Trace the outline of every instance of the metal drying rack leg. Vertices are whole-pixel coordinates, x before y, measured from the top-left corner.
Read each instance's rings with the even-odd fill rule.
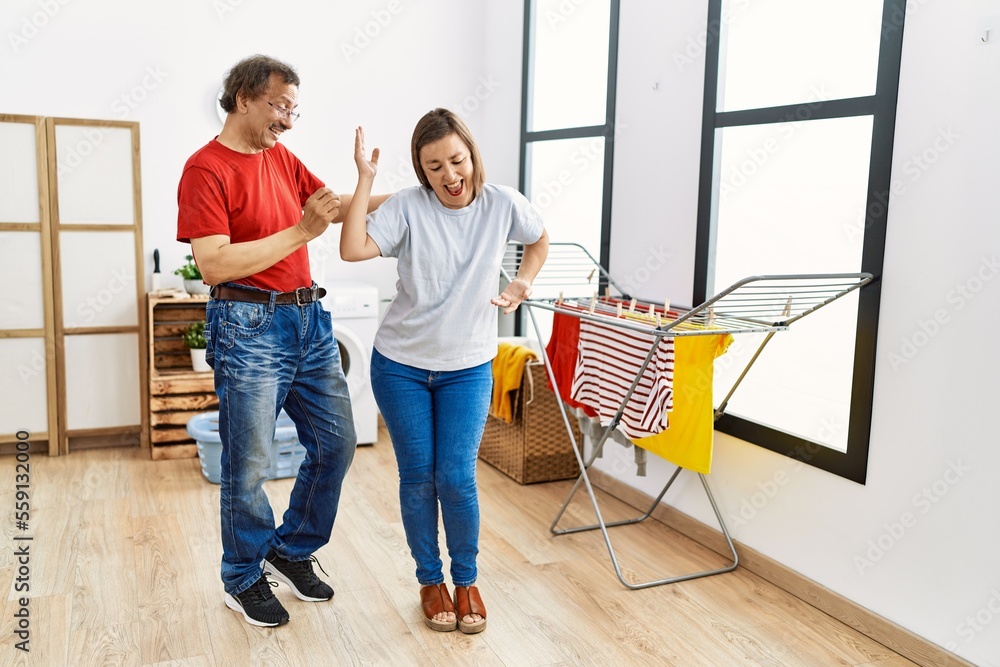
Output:
[[[606,429],[588,461],[584,462],[581,445],[576,440],[571,427],[565,405],[561,399],[558,387],[548,356],[543,350],[542,356],[548,378],[556,394],[558,405],[581,472],[550,527],[550,532],[556,536],[599,529],[605,542],[616,574],[620,582],[627,588],[636,590],[734,571],[738,566],[739,558],[720,511],[711,492],[705,474],[697,473],[714,512],[731,553],[732,563],[722,568],[636,583],[627,580],[622,571],[607,528],[638,523],[650,517],[683,468],[678,467],[645,513],[632,519],[605,522],[587,471],[599,455],[611,431],[615,427],[617,418]],[[556,525],[562,517],[582,483],[585,487],[597,520],[595,524],[557,530]],[[528,312],[538,340],[542,340],[540,329],[530,306]]]

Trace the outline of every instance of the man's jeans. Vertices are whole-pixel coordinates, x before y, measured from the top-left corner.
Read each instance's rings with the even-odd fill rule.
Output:
[[[421,585],[434,585],[444,582],[438,541],[438,505],[440,501],[453,585],[471,586],[476,580],[480,520],[476,476],[476,461],[490,403],[492,386],[492,363],[488,362],[472,368],[455,371],[430,371],[394,362],[373,349],[371,365],[371,375],[374,393],[391,438],[399,468],[401,513],[408,544],[416,564],[416,578]]]
[[[287,561],[304,561],[329,541],[339,502],[343,479],[354,458],[356,439],[348,387],[341,365],[339,348],[333,334],[330,314],[317,302],[305,305],[275,305],[273,293],[268,304],[211,299],[206,308],[206,358],[215,370],[215,389],[219,397],[219,433],[222,444],[220,498],[223,553],[221,572],[226,592],[235,595],[245,591],[261,576],[261,562],[272,546]],[[266,478],[277,416],[283,407],[294,423],[307,455],[298,472],[281,525],[275,530],[274,514],[262,486]]]

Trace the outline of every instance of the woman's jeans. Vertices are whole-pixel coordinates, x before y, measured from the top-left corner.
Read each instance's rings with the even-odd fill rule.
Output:
[[[290,562],[305,560],[329,541],[337,511],[343,479],[352,462],[357,444],[349,393],[330,316],[318,301],[305,305],[275,305],[273,292],[268,304],[211,299],[206,307],[206,358],[215,370],[215,385],[219,400],[219,432],[222,445],[220,488],[221,526],[223,553],[221,572],[226,592],[235,596],[248,588],[261,577],[261,564],[270,547]],[[295,424],[299,440],[307,454],[299,469],[281,525],[276,529],[270,502],[262,487],[267,477],[276,420],[282,406]]]
[[[374,394],[392,441],[399,469],[401,514],[408,544],[416,564],[416,578],[421,585],[435,585],[444,582],[438,539],[438,507],[440,503],[453,585],[468,586],[475,582],[480,520],[476,476],[476,462],[490,402],[492,386],[492,363],[488,362],[472,368],[455,371],[430,371],[394,362],[374,350],[371,363],[371,375]]]

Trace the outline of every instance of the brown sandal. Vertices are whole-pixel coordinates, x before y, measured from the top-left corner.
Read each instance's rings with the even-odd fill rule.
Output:
[[[486,626],[486,609],[483,603],[477,587],[473,585],[468,587],[462,586],[455,586],[455,603],[458,628],[464,633],[471,634],[482,632]],[[473,614],[481,616],[481,620],[468,623],[462,621],[465,617]]]
[[[444,632],[456,630],[456,621],[447,622],[434,619],[435,615],[444,612],[455,613],[455,608],[445,582],[438,585],[423,586],[420,590],[421,605],[424,616],[424,621],[427,626],[435,631]]]

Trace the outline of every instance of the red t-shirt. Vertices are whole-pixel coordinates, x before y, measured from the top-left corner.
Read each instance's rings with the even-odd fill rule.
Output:
[[[251,241],[266,237],[297,224],[301,219],[305,200],[325,184],[304,167],[302,163],[280,143],[260,153],[246,154],[234,151],[213,140],[190,157],[184,168],[178,188],[178,223],[177,240],[186,243],[191,239],[214,235],[227,235],[232,243]],[[233,282],[273,291],[286,292],[312,285],[307,247],[303,246],[268,269]]]

